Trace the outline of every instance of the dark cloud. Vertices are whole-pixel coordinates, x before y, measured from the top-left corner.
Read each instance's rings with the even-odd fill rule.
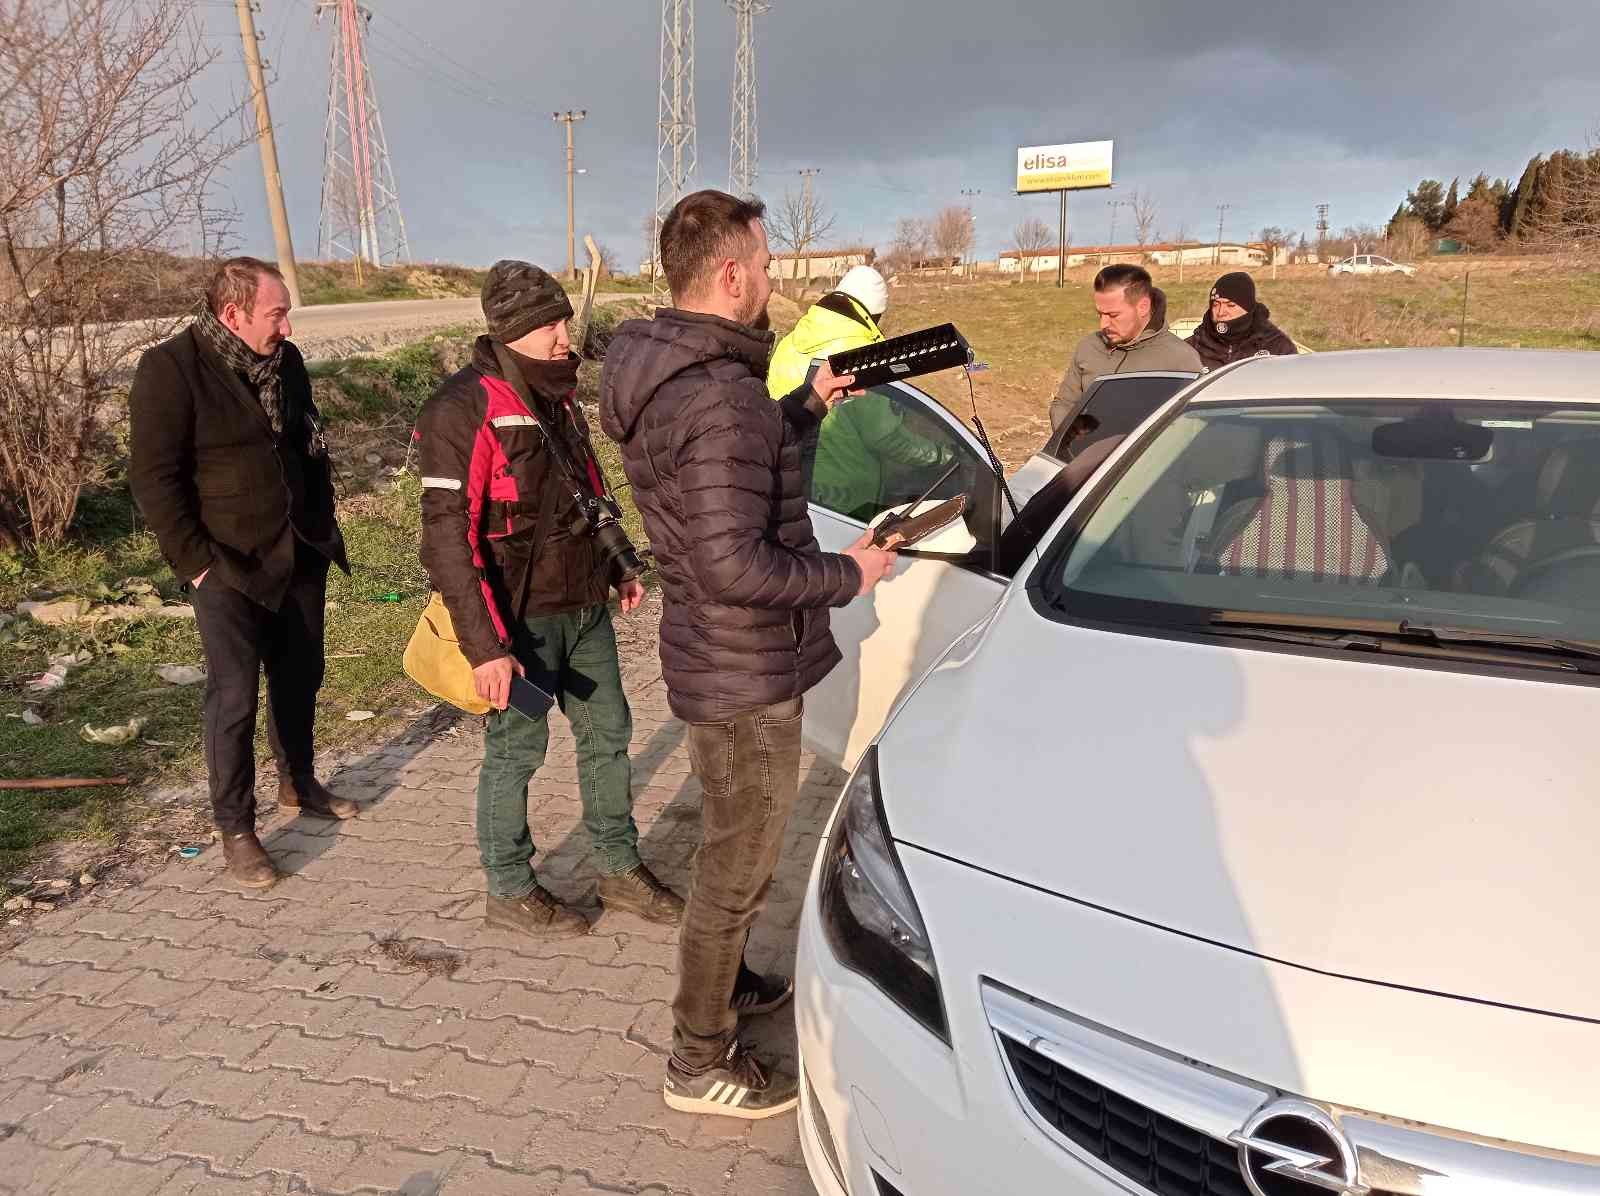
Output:
[[[1512,7],[1467,0],[1284,0],[1274,5],[1199,4],[1196,0],[1131,0],[1095,6],[1052,0],[952,4],[945,0],[777,0],[758,25],[762,190],[771,199],[798,183],[797,169],[820,168],[819,189],[838,212],[837,235],[884,244],[899,216],[930,211],[973,190],[983,252],[995,253],[1026,214],[1052,217],[1054,200],[1011,195],[1016,145],[1114,137],[1119,189],[1148,188],[1159,200],[1163,233],[1214,231],[1220,202],[1235,233],[1273,223],[1309,229],[1316,202],[1331,203],[1335,225],[1381,221],[1421,175],[1518,174],[1531,153],[1581,142],[1600,121],[1600,87],[1591,68],[1597,43],[1589,0],[1526,0]],[[557,266],[565,261],[564,141],[551,111],[582,106],[590,115],[579,127],[579,222],[633,263],[644,250],[639,228],[654,199],[659,5],[652,0],[599,3],[390,0],[372,6],[371,62],[415,256],[482,263],[513,253]],[[272,94],[298,249],[315,252],[327,70],[327,30],[313,28],[311,0],[280,0],[260,19],[278,75]],[[698,182],[726,186],[733,19],[723,3],[698,0]],[[250,248],[269,247],[255,160],[242,157],[230,176]],[[1103,239],[1111,219],[1105,192],[1072,198],[1075,242]],[[235,85],[236,53],[218,64],[217,96]],[[210,10],[211,29],[225,46],[232,12]]]

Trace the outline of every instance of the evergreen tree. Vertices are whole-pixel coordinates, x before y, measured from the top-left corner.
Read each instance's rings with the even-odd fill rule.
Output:
[[[1460,205],[1459,176],[1451,181],[1440,215],[1440,221],[1436,228],[1441,228],[1453,221]]]
[[[1528,163],[1518,183],[1502,206],[1502,227],[1508,237],[1517,238],[1524,236],[1527,231],[1526,225],[1528,209],[1537,187],[1544,160],[1542,155],[1536,155]]]
[[[1408,192],[1406,201],[1407,213],[1422,221],[1430,230],[1436,230],[1443,225],[1444,188],[1440,180],[1426,179],[1419,183],[1415,190]]]

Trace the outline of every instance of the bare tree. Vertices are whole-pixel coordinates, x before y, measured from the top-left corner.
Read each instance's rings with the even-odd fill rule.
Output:
[[[607,243],[597,242],[596,246],[600,258],[601,278],[615,278],[625,273],[619,257]]]
[[[1551,155],[1541,171],[1535,205],[1530,215],[1531,235],[1528,239],[1535,248],[1579,259],[1590,259],[1600,255],[1600,147],[1586,154],[1567,150]]]
[[[1013,233],[1013,243],[1019,259],[1019,265],[1025,282],[1029,273],[1036,270],[1035,264],[1044,250],[1053,244],[1055,237],[1048,224],[1036,217],[1031,217],[1017,226]]]
[[[956,262],[964,260],[971,251],[976,239],[974,220],[970,209],[962,206],[951,206],[940,211],[934,219],[931,230],[934,248],[945,263],[947,277],[953,272]]]
[[[1136,229],[1136,243],[1142,250],[1154,240],[1156,222],[1158,218],[1158,206],[1153,196],[1148,190],[1142,191],[1135,189],[1130,202],[1134,217]]]
[[[932,252],[932,234],[929,222],[921,218],[901,218],[897,223],[896,234],[888,252],[880,256],[880,268],[890,277],[902,274],[910,274],[922,267]]]
[[[1264,226],[1258,234],[1258,241],[1268,248],[1272,263],[1276,263],[1279,259],[1295,241],[1296,237],[1294,232],[1278,226]]]
[[[1452,238],[1476,252],[1488,252],[1496,248],[1501,239],[1498,205],[1484,195],[1470,195],[1461,201],[1454,216],[1444,230],[1445,235]]]
[[[1373,225],[1346,226],[1335,243],[1337,245],[1349,245],[1349,255],[1353,256],[1366,252],[1373,252],[1384,239],[1383,233]]]
[[[206,200],[216,169],[244,140],[237,109],[214,119],[200,118],[191,87],[213,59],[189,0],[0,0],[0,543],[55,542],[68,531],[83,487],[105,479],[109,459],[100,451],[110,417],[113,375],[140,349],[171,333],[175,322],[154,319],[120,326],[119,291],[156,256],[173,251],[199,227],[201,253],[217,253],[229,223]]]
[[[787,190],[776,210],[768,213],[767,227],[776,241],[794,255],[790,280],[798,280],[801,260],[806,261],[806,279],[809,284],[811,273],[809,252],[831,235],[836,218],[813,188],[797,193]]]
[[[650,287],[654,289],[658,260],[656,213],[652,210],[644,216],[641,228],[641,234],[644,245],[644,254],[643,261],[647,264],[645,269]]]
[[[1434,235],[1422,220],[1414,216],[1407,214],[1392,221],[1383,244],[1384,253],[1401,261],[1421,256],[1426,253]]]

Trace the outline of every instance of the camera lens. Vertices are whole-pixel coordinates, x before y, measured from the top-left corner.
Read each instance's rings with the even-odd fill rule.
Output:
[[[594,535],[595,541],[610,578],[614,584],[635,579],[645,572],[645,565],[620,523],[614,518],[607,516],[596,525]]]

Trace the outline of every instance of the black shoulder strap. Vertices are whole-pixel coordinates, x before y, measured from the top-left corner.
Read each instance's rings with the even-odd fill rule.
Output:
[[[561,446],[553,443],[559,433],[556,428],[545,426],[544,409],[537,404],[505,346],[495,342],[494,347],[495,355],[505,381],[539,423],[551,459],[546,470],[530,549],[514,599],[518,605],[516,616],[520,621],[528,599],[528,580],[532,570],[542,554],[553,529],[564,465],[556,458]]]

